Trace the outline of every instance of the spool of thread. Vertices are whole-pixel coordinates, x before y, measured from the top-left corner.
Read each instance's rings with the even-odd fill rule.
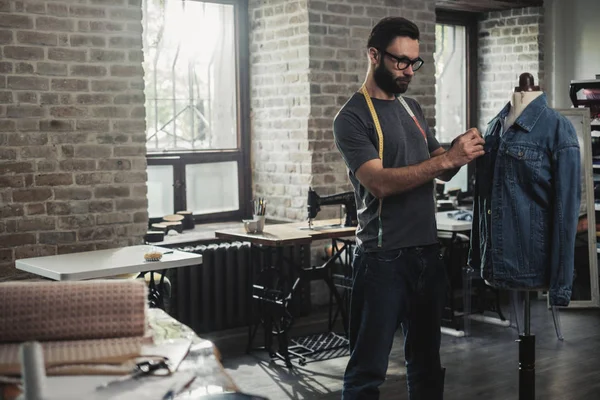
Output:
[[[46,386],[46,377],[43,352],[41,344],[38,342],[25,342],[20,346],[19,353],[21,364],[21,369],[24,385],[24,393],[23,398],[27,400],[43,400]]]
[[[174,214],[172,215],[167,215],[163,217],[163,223],[164,221],[169,222],[179,222],[183,220],[185,216],[181,215]]]
[[[145,241],[148,243],[155,243],[159,242],[164,241],[164,234],[166,234],[162,231],[148,231],[146,235],[145,236]]]
[[[176,213],[184,217],[184,218],[182,222],[183,224],[183,229],[186,230],[194,229],[195,227],[195,223],[193,217],[193,213],[190,211],[180,211]]]
[[[152,230],[154,231],[158,231],[162,232],[166,234],[168,226],[164,223],[155,223],[153,224],[152,225]]]
[[[170,230],[174,230],[179,233],[182,233],[183,231],[183,224],[180,222],[164,222],[161,224],[166,225],[166,229],[167,235]]]

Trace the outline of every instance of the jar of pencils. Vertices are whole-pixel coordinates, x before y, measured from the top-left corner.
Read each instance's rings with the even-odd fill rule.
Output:
[[[265,222],[266,206],[266,202],[263,198],[259,198],[252,201],[253,209],[253,216],[252,220],[243,220],[247,232],[252,233],[262,233],[264,228]]]

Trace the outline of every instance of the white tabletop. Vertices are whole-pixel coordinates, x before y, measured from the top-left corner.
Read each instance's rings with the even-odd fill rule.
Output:
[[[148,245],[140,245],[122,248],[102,250],[32,258],[16,260],[16,268],[28,272],[59,281],[70,281],[109,277],[123,274],[153,271],[202,264],[202,255],[189,253],[166,248]],[[149,262],[145,261],[144,254],[150,251],[173,252],[169,254],[163,254],[161,261]]]
[[[448,212],[456,212],[456,210],[451,211],[444,211],[436,213],[437,228],[439,231],[458,232],[467,232],[471,230],[472,225],[472,221],[467,221],[457,220],[448,216]]]

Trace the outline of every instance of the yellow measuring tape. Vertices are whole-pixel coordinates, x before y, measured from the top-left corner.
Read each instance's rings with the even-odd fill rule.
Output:
[[[365,86],[364,85],[361,87],[361,91],[365,98],[374,122],[378,137],[378,145],[379,157],[383,162],[383,136],[381,128],[378,117],[373,104],[370,96]]]
[[[384,140],[382,131],[379,120],[370,96],[364,84],[360,90],[363,95],[364,96],[373,119],[378,137],[378,153],[383,165],[383,156]],[[400,95],[398,99],[415,123],[422,134],[427,143],[427,137],[425,132],[418,121],[418,120],[406,102]],[[379,198],[378,217],[378,222],[379,226],[378,231],[378,247],[382,247],[382,234],[383,230],[381,216],[383,199]]]
[[[374,107],[370,96],[365,86],[364,85],[361,87],[361,91],[364,96],[373,119],[378,137],[378,151],[379,157],[383,164],[383,150],[384,146],[382,129],[381,128],[377,114]],[[378,247],[382,247],[382,236],[383,230],[381,216],[382,206],[383,200],[381,197],[379,200],[378,213]]]

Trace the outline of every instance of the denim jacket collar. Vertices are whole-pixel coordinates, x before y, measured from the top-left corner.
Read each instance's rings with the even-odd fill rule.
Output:
[[[523,111],[519,117],[515,120],[515,124],[519,126],[525,131],[530,132],[537,122],[542,113],[547,107],[547,98],[545,93],[543,93],[532,101]],[[491,122],[500,118],[503,119],[507,117],[511,108],[511,104],[509,101],[502,110],[493,118]]]

